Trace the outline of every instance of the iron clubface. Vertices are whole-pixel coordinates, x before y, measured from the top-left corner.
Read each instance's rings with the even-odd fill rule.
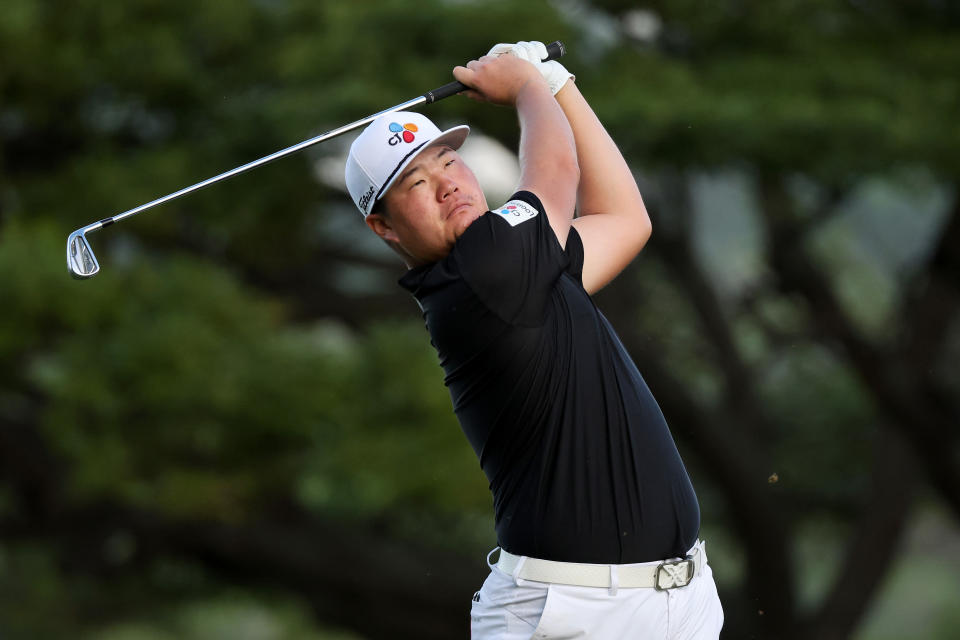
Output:
[[[100,229],[102,225],[99,222],[77,230],[70,234],[67,241],[67,264],[72,277],[76,279],[84,279],[91,278],[99,272],[100,266],[86,237],[86,233]]]

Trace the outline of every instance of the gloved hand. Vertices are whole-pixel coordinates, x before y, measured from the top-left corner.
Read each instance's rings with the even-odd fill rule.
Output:
[[[548,55],[545,45],[538,41],[521,41],[516,43],[500,43],[491,48],[487,55],[501,55],[508,52],[518,57],[534,64],[546,81],[554,95],[564,86],[569,79],[575,79],[574,75],[567,71],[563,65],[554,60],[541,62]]]

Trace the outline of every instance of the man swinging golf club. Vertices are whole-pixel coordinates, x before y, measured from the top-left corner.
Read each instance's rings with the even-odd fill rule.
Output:
[[[352,144],[345,172],[347,185],[368,226],[402,257],[409,269],[399,282],[417,298],[446,377],[456,415],[488,478],[494,499],[499,559],[471,604],[472,638],[501,640],[583,638],[608,640],[717,638],[724,618],[699,532],[700,518],[696,495],[658,405],[608,322],[589,297],[609,282],[640,252],[652,230],[642,198],[626,162],[564,67],[554,61],[542,62],[547,52],[539,41],[495,46],[488,55],[453,70],[471,98],[515,108],[519,119],[521,177],[518,191],[502,206],[490,208],[472,171],[457,153],[469,130],[463,125],[442,132],[422,114],[393,112],[374,120]]]

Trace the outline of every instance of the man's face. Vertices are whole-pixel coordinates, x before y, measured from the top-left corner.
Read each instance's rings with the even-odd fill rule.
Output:
[[[423,150],[407,167],[381,200],[388,215],[372,214],[367,217],[367,224],[386,241],[398,246],[410,266],[437,261],[447,255],[456,241],[468,226],[487,211],[487,203],[475,176],[456,151],[446,146],[439,145]]]

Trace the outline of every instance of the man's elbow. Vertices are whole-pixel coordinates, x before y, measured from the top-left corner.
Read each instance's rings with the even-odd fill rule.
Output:
[[[576,188],[579,184],[581,176],[579,164],[575,153],[566,157],[557,168],[558,172],[563,176],[564,181]]]
[[[646,209],[641,205],[640,209],[637,215],[636,228],[636,253],[639,253],[645,246],[649,240],[652,234],[652,223]]]

